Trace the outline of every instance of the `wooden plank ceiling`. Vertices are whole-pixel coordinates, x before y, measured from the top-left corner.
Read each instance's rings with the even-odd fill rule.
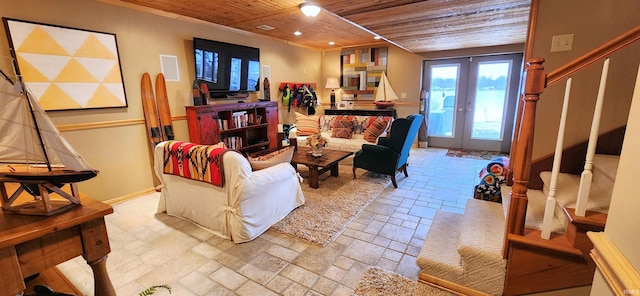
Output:
[[[418,53],[437,51],[524,43],[526,37],[530,0],[379,0],[316,0],[312,1],[324,9],[314,18],[304,16],[298,7],[305,0],[100,0],[117,5],[133,4],[144,9],[166,12],[176,15],[189,17],[242,30],[272,37],[305,47],[321,50],[370,45],[387,41],[411,52]],[[258,26],[270,26],[273,30],[261,30]],[[382,40],[373,40],[374,35],[382,36]],[[295,36],[293,31],[300,31],[303,35]],[[328,43],[335,42],[334,46]]]

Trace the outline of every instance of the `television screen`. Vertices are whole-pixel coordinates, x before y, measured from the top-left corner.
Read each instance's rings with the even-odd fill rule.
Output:
[[[244,92],[255,91],[259,89],[260,68],[259,49],[251,47],[203,39],[194,37],[195,78],[206,83],[211,93],[212,98],[226,97],[227,94],[234,94],[240,92]]]

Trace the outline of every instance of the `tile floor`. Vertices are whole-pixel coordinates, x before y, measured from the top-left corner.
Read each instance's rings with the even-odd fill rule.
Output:
[[[155,193],[114,205],[114,213],[106,217],[112,251],[107,260],[108,272],[118,295],[135,295],[153,285],[167,284],[172,288],[172,295],[350,295],[367,267],[375,265],[416,280],[419,271],[416,259],[433,218],[437,210],[463,212],[465,201],[472,197],[473,186],[478,182],[478,173],[488,160],[446,157],[446,149],[414,148],[410,153],[409,177],[398,174],[398,190],[390,185],[362,212],[352,221],[338,238],[323,248],[300,239],[269,230],[253,241],[236,245],[186,221],[164,215],[155,215],[159,194]],[[61,270],[85,295],[93,295],[93,278],[90,267],[79,257],[58,266]]]

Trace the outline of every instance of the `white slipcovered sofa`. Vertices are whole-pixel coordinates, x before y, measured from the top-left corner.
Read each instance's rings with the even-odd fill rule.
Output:
[[[364,122],[370,118],[376,118],[376,116],[356,116],[324,115],[320,117],[320,132],[322,136],[328,139],[327,145],[324,148],[335,150],[347,151],[356,153],[361,149],[363,144],[370,144],[375,145],[378,141],[371,142],[364,139],[364,135],[365,127],[363,126]],[[347,118],[347,117],[356,119],[357,123],[356,127],[350,139],[333,137],[331,128],[333,120],[336,118]],[[295,141],[297,146],[306,146],[305,142],[307,137],[298,135],[297,129],[295,126],[289,130],[289,139]],[[384,137],[388,134],[386,130],[378,137]],[[387,117],[384,118],[389,121],[388,127],[393,119]]]
[[[232,240],[235,244],[253,240],[277,222],[287,216],[290,211],[305,203],[305,199],[300,186],[300,179],[293,167],[287,163],[281,163],[261,170],[253,171],[247,159],[239,153],[229,152],[223,154],[224,187],[220,187],[201,181],[189,179],[176,175],[163,173],[163,160],[164,146],[169,142],[161,142],[154,149],[154,164],[155,172],[161,182],[162,190],[157,212],[187,219],[209,230],[218,236]]]
[[[331,138],[331,130],[328,131],[321,131],[322,136],[328,139],[327,145],[324,148],[335,150],[354,152],[354,153],[358,151],[362,148],[362,144],[375,144],[364,139],[362,134],[354,134],[351,139],[337,138]],[[308,146],[305,143],[307,136],[297,136],[295,127],[290,130],[289,139],[295,139],[296,143],[300,146],[304,147]]]

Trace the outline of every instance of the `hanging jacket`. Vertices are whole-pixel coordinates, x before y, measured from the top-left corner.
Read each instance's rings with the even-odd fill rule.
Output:
[[[290,105],[291,97],[291,89],[290,89],[288,84],[285,84],[283,91],[282,100],[283,105],[288,106]]]

